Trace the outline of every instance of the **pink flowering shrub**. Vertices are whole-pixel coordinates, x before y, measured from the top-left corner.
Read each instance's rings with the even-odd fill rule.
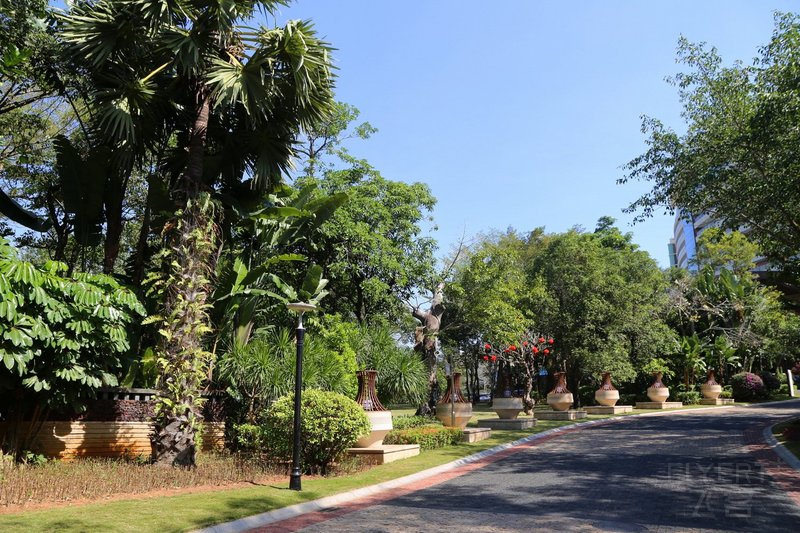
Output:
[[[733,396],[736,401],[751,401],[763,397],[766,392],[763,380],[756,374],[744,372],[733,375],[731,379],[731,384],[733,392]]]

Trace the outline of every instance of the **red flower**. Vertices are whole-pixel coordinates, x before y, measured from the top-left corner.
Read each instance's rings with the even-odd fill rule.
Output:
[[[489,360],[489,356],[488,355],[484,355],[483,358],[484,361],[488,361]]]
[[[509,346],[508,350],[510,351],[514,351],[516,350],[516,346],[513,344]]]
[[[535,346],[532,348],[532,352],[535,354],[538,354],[539,350],[539,348]]]
[[[545,349],[544,351],[544,355],[548,355],[550,353],[549,349]]]
[[[528,342],[526,341],[524,341],[523,344],[524,347],[527,347],[528,346]]]
[[[491,345],[488,343],[486,343],[484,347],[486,351],[489,351],[491,349]]]
[[[496,361],[497,357],[496,355],[492,355],[491,358],[492,361]]]
[[[552,338],[551,337],[548,341],[548,343],[552,345],[553,343],[554,345],[554,339]]]
[[[539,339],[539,343],[543,343],[545,342],[545,338],[544,337],[540,337]]]

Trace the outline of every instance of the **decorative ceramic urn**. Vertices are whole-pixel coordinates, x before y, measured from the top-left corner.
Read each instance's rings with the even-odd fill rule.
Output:
[[[653,402],[663,403],[669,398],[669,390],[662,382],[662,372],[654,372],[653,374],[655,379],[652,385],[647,390],[647,397]]]
[[[555,411],[566,411],[573,405],[573,394],[567,389],[564,372],[554,372],[554,378],[556,381],[556,386],[547,394],[547,402]]]
[[[611,372],[603,372],[602,377],[602,383],[599,389],[595,393],[595,399],[598,404],[602,406],[614,406],[619,399],[619,392],[611,383]]]
[[[524,408],[524,403],[522,398],[514,397],[511,389],[509,371],[506,365],[501,373],[501,379],[496,388],[492,403],[492,410],[497,414],[500,419],[516,419],[518,415]]]
[[[701,385],[700,389],[703,396],[708,399],[717,399],[720,395],[722,391],[722,387],[715,379],[715,373],[713,369],[709,369],[707,375],[707,381]]]
[[[460,373],[455,373],[451,376],[448,376],[448,384],[447,389],[439,401],[436,406],[436,417],[446,426],[458,427],[464,429],[472,416],[472,404],[461,395]]]
[[[382,445],[384,437],[393,427],[391,411],[387,410],[378,399],[375,387],[377,371],[373,370],[364,370],[356,372],[357,376],[359,388],[356,402],[362,406],[366,413],[371,425],[371,431],[367,436],[363,437],[356,442],[355,446],[361,448],[378,447]]]

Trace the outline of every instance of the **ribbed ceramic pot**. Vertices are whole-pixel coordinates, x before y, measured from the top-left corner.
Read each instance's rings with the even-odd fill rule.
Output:
[[[516,397],[502,397],[500,398],[494,398],[492,402],[492,409],[497,414],[500,419],[516,419],[518,415],[524,408],[523,399]]]
[[[663,403],[669,398],[669,390],[662,382],[662,372],[654,372],[654,382],[647,390],[647,397],[653,402]]]
[[[571,392],[567,388],[565,378],[565,373],[561,372],[555,372],[554,376],[556,383],[555,387],[547,394],[547,402],[555,411],[567,411],[572,405],[574,400]]]
[[[707,375],[707,381],[700,386],[700,389],[703,396],[708,399],[718,399],[722,391],[722,387],[715,379],[715,373],[713,369],[709,369]]]
[[[381,446],[384,438],[393,427],[391,411],[387,410],[378,399],[375,387],[377,371],[373,370],[364,370],[356,373],[358,379],[359,389],[356,402],[360,404],[365,411],[371,425],[371,430],[369,434],[363,437],[356,442],[355,446],[363,448],[376,447]]]
[[[436,417],[446,426],[458,427],[463,429],[470,420],[472,416],[472,403],[465,399],[461,393],[460,379],[461,373],[454,373],[452,377],[448,377],[448,384],[447,389],[436,406]]]
[[[613,387],[611,380],[611,376],[610,372],[604,372],[602,376],[602,383],[599,389],[595,393],[595,399],[598,404],[602,406],[614,406],[619,399],[619,391]]]

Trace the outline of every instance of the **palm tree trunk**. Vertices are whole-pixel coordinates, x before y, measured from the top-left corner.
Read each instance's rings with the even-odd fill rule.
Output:
[[[216,236],[216,227],[208,198],[203,192],[203,162],[210,108],[210,96],[200,88],[193,130],[189,142],[188,162],[177,191],[183,208],[172,222],[174,228],[170,240],[171,255],[169,285],[165,296],[164,311],[166,334],[160,348],[161,372],[158,381],[157,415],[154,421],[153,460],[158,465],[191,467],[195,465],[195,433],[201,418],[199,410],[203,385],[207,375],[206,371],[211,362],[212,354],[204,349],[204,333],[210,330],[206,303],[209,291],[209,277],[213,267]]]

